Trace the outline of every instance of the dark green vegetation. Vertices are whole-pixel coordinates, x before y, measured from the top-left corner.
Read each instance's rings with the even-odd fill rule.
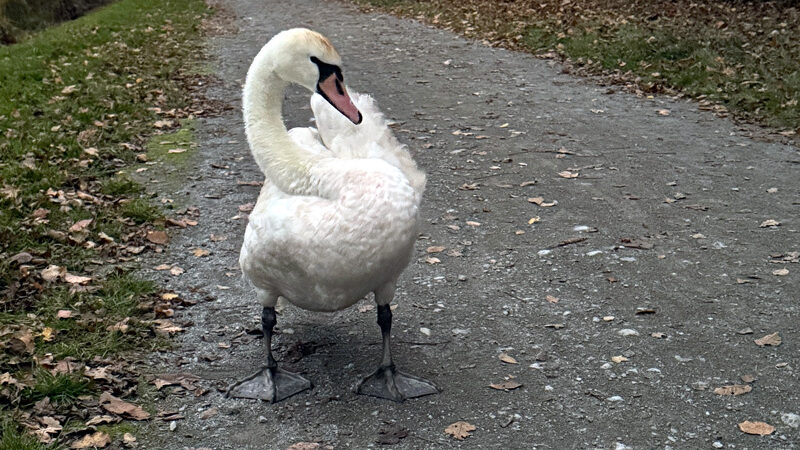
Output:
[[[71,22],[42,31],[20,43],[0,48],[0,267],[0,414],[0,448],[45,448],[14,424],[36,402],[48,401],[55,414],[69,415],[70,407],[100,393],[104,388],[82,373],[83,364],[109,364],[121,351],[155,348],[165,342],[154,332],[156,285],[133,276],[137,257],[163,242],[148,239],[147,231],[165,227],[162,211],[143,197],[144,189],[125,174],[133,164],[146,159],[148,136],[175,129],[189,113],[186,74],[201,50],[198,38],[206,7],[202,0],[122,0]],[[125,382],[121,367],[115,367],[114,383]],[[58,442],[58,431],[49,436]]]
[[[96,7],[109,3],[111,0],[0,0],[0,44],[9,44],[17,42],[30,33],[61,22],[75,19]]]
[[[794,2],[733,2],[723,1],[693,2],[682,0],[667,3],[652,1],[593,0],[586,2],[553,1],[419,0],[356,0],[359,4],[382,9],[402,15],[422,18],[432,23],[490,43],[540,54],[557,54],[588,73],[611,75],[615,82],[635,83],[642,92],[676,90],[700,100],[703,107],[783,129],[785,135],[792,135],[800,129],[800,43],[800,11]]]

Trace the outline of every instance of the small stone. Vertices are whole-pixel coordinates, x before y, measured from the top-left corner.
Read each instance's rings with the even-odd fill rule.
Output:
[[[264,416],[263,415],[259,416],[257,420],[258,420],[259,423],[265,423],[269,420]]]
[[[463,275],[458,275],[458,280],[461,281],[466,281],[468,279],[467,276]]]
[[[175,431],[177,427],[177,422],[175,421],[171,421],[169,427],[170,431]]]
[[[781,419],[784,424],[793,428],[797,428],[800,427],[800,415],[793,413],[785,413],[781,415]]]
[[[619,402],[623,401],[623,399],[622,397],[618,395],[614,395],[614,396],[609,397],[605,400],[612,402]]]
[[[724,446],[720,441],[716,441],[711,445],[715,448],[723,448]]]
[[[638,336],[639,332],[633,329],[622,329],[618,331],[618,334],[622,336]]]
[[[420,327],[420,332],[426,336],[430,336],[431,334],[431,330],[428,328],[422,327],[421,329]]]

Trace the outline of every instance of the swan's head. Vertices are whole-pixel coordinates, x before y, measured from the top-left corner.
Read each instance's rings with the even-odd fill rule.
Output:
[[[341,58],[327,38],[316,32],[301,28],[296,28],[281,32],[272,38],[264,47],[273,71],[276,75],[285,81],[298,84],[321,95],[336,109],[355,124],[359,124],[362,119],[361,114],[352,102],[344,84],[341,68]]]

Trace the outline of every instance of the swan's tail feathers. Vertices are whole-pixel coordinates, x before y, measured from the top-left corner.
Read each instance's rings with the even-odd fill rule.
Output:
[[[311,99],[311,107],[315,115],[319,136],[336,157],[345,159],[356,158],[371,158],[382,159],[402,170],[415,190],[421,193],[425,184],[425,174],[417,168],[406,147],[398,141],[389,127],[384,116],[371,96],[357,93],[348,89],[351,99],[362,115],[362,123],[355,125],[331,105],[319,94],[314,94]]]

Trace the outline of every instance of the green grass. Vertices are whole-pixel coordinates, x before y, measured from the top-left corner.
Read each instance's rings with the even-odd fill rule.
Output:
[[[51,402],[61,405],[73,405],[80,396],[88,395],[93,392],[90,381],[84,377],[77,374],[58,374],[54,375],[46,370],[41,369],[36,372],[34,386],[26,389],[22,392],[22,404],[31,404],[36,402],[45,398],[49,398]]]
[[[32,435],[24,432],[17,422],[12,418],[10,414],[4,414],[0,419],[0,450],[44,450],[53,449],[55,446],[42,444]]]
[[[45,448],[9,420],[41,398],[50,398],[62,423],[79,423],[80,396],[97,395],[102,385],[95,386],[84,375],[55,375],[37,367],[34,358],[51,353],[57,361],[68,356],[80,362],[163,347],[166,340],[155,335],[145,320],[153,316],[145,305],[153,300],[158,287],[133,275],[134,263],[121,258],[127,245],[141,246],[142,227],[151,228],[163,219],[163,211],[149,202],[143,187],[125,173],[136,164],[137,155],[149,150],[150,137],[161,132],[153,125],[164,118],[157,111],[178,110],[188,105],[181,75],[194,69],[200,54],[199,26],[207,10],[203,0],[121,0],[88,15],[30,36],[22,43],[0,48],[0,268],[0,328],[33,336],[33,351],[20,355],[0,354],[0,373],[8,372],[30,384],[13,402],[0,403],[0,449]],[[70,274],[92,277],[88,285],[77,288],[62,280],[44,282],[39,273],[51,264],[66,268]],[[152,141],[178,140],[189,149],[195,146],[190,122],[185,129],[154,137]],[[34,259],[21,266],[8,260],[18,252],[28,252]],[[69,228],[83,218],[93,220],[82,232],[70,232]],[[125,332],[108,328],[126,319]],[[58,310],[71,310],[72,318],[57,318]],[[114,433],[124,433],[126,426],[114,426]]]

